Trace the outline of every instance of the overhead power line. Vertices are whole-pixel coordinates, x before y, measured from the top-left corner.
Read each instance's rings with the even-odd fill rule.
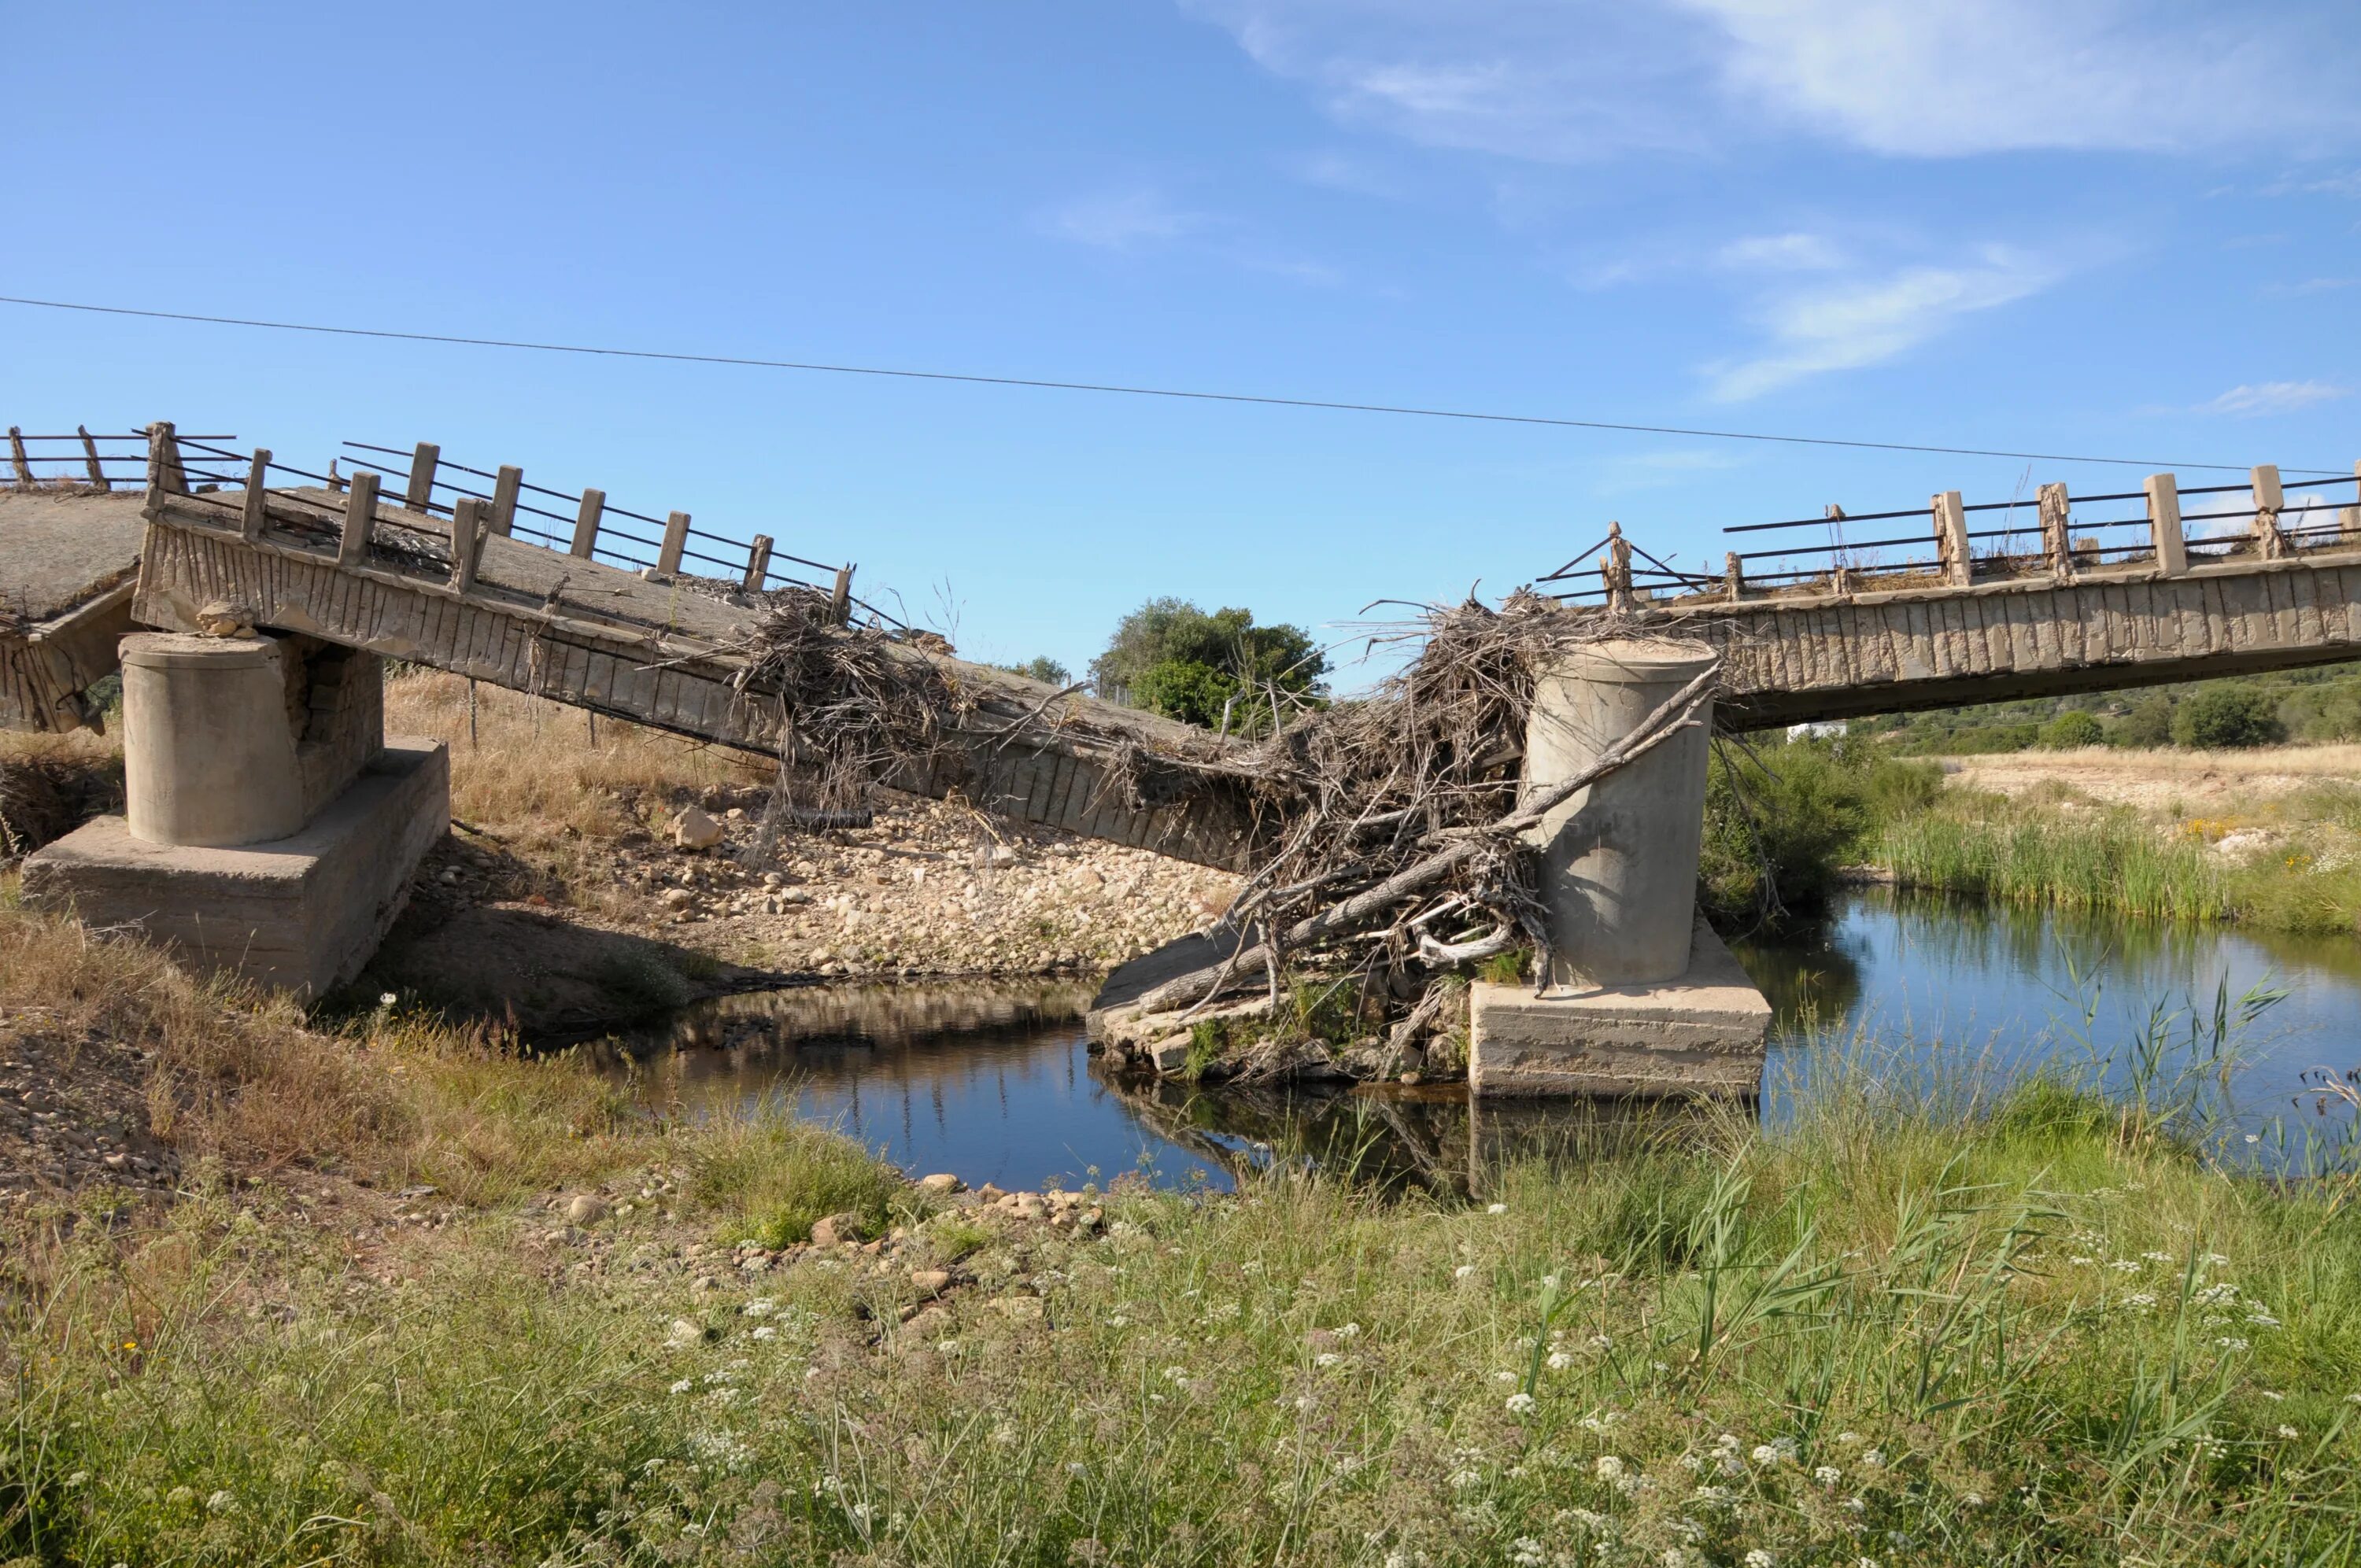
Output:
[[[0,303],[68,312],[341,336],[596,356],[1177,400],[1772,444],[2133,466],[2152,469],[2201,469],[2246,472],[2248,466],[2042,453],[1621,422],[1535,415],[1218,391],[580,345],[277,321],[0,295]],[[2330,469],[2289,469],[2290,474],[2332,475]]]

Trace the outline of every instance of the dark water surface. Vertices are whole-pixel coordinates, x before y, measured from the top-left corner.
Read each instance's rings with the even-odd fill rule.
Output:
[[[773,1100],[845,1132],[915,1175],[939,1170],[1011,1189],[1144,1174],[1160,1185],[1228,1187],[1238,1171],[1280,1160],[1314,1162],[1380,1181],[1475,1190],[1504,1153],[1571,1145],[1663,1111],[1561,1102],[1470,1105],[1462,1086],[1348,1091],[1199,1089],[1106,1075],[1087,1054],[1082,1019],[1093,985],[1049,981],[796,991],[722,999],[606,1049],[645,1104],[691,1115]],[[2293,1165],[2351,1123],[2322,1082],[2361,1074],[2361,942],[2073,918],[1870,889],[1847,894],[1822,925],[1787,939],[1732,944],[1777,1011],[1762,1103],[1767,1118],[1784,1118],[1842,1056],[1873,1058],[1880,1075],[1971,1078],[1988,1084],[2047,1061],[2077,1070],[2092,1062],[2116,1091],[2161,1093],[2201,1080],[2224,1118],[2224,1148],[2265,1165]],[[2216,1003],[2274,982],[2288,994],[2242,1033],[2235,1066],[2213,1058],[2210,1043]]]

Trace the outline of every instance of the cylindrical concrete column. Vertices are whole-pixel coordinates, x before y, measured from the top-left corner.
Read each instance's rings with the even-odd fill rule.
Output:
[[[1707,782],[1708,729],[1703,725],[1675,736],[1560,804],[1528,837],[1542,851],[1541,893],[1548,910],[1553,956],[1548,982],[1554,986],[1641,985],[1672,981],[1688,969]],[[1523,789],[1529,795],[1581,772],[1714,661],[1714,652],[1703,642],[1667,637],[1605,641],[1578,649],[1538,678],[1527,730]],[[1709,702],[1698,715],[1710,723]]]
[[[127,820],[132,836],[153,843],[194,847],[233,847],[285,839],[303,827],[302,794],[280,645],[269,638],[223,638],[144,631],[124,637],[121,645]]]

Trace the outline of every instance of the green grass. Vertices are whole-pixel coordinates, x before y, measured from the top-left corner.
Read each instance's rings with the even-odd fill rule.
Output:
[[[2081,817],[2057,815],[2055,800],[2004,804],[1989,797],[1956,797],[1927,811],[1889,821],[1876,839],[1872,858],[1902,883],[2023,905],[2039,904],[2179,921],[2234,921],[2272,930],[2315,934],[2352,934],[2361,929],[2361,864],[2319,865],[2311,854],[2268,848],[2228,861],[2201,839],[2168,829],[2125,808]],[[2298,819],[2344,824],[2353,806],[2345,792],[2316,792],[2315,815],[2301,799],[2283,806]]]
[[[1876,846],[1877,861],[1906,884],[1947,890],[2011,903],[2047,903],[2075,909],[2105,910],[2169,919],[2210,920],[2229,917],[2235,907],[2228,874],[2202,844],[2169,839],[2127,812],[2089,821],[2053,819],[1999,811],[1981,813],[1936,810],[1889,822]]]
[[[13,1252],[1,1355],[14,1397],[0,1435],[0,1562],[76,1563],[1723,1563],[1765,1551],[1779,1563],[2353,1563],[2361,1559],[2361,1220],[2326,1187],[2281,1192],[2213,1169],[2141,1121],[2054,1080],[1988,1102],[1960,1091],[1913,1094],[1864,1061],[1776,1133],[1731,1116],[1602,1138],[1581,1162],[1502,1170],[1479,1203],[1380,1200],[1329,1181],[1278,1179],[1234,1201],[1120,1196],[1104,1243],[982,1225],[972,1271],[1037,1305],[1020,1313],[972,1299],[942,1327],[901,1326],[902,1282],[818,1264],[700,1295],[664,1272],[549,1281],[514,1266],[516,1221],[493,1212],[413,1285],[374,1288],[273,1216],[267,1194],[203,1196],[130,1243],[98,1227]],[[719,1203],[771,1157],[750,1136],[729,1179],[699,1173]]]
[[[808,1239],[815,1222],[845,1212],[861,1216],[863,1235],[879,1236],[896,1214],[916,1214],[916,1192],[850,1139],[793,1120],[784,1106],[767,1114],[719,1123],[701,1130],[690,1159],[689,1195],[703,1208],[721,1215],[720,1229],[726,1241],[752,1240],[773,1250]]]

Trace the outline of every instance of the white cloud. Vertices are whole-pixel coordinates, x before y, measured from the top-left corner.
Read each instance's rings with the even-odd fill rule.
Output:
[[[2316,380],[2242,383],[2193,411],[2198,412],[2248,417],[2284,413],[2351,395],[2351,389]]]
[[[1082,244],[1115,250],[1129,250],[1152,243],[1171,240],[1205,226],[1205,215],[1179,208],[1155,189],[1144,187],[1091,196],[1071,203],[1049,215],[1047,226],[1054,235]]]
[[[1876,278],[1861,278],[1773,296],[1757,313],[1770,340],[1753,357],[1706,367],[1711,394],[1719,400],[1743,400],[1817,374],[1866,367],[1891,359],[1937,335],[1962,316],[2004,305],[2037,291],[2054,280],[2054,269],[2033,258],[2001,247],[1988,247],[1977,265],[1963,267],[1911,266]]]
[[[1845,265],[1844,251],[1824,236],[1800,233],[1744,237],[1724,246],[1717,258],[1723,266],[1738,269],[1790,271],[1832,270]]]
[[[2350,27],[2350,0],[2291,0],[2273,7],[2205,10],[2178,0],[1181,0],[1188,8],[1228,28],[1258,64],[1309,86],[1332,115],[1430,144],[1551,162],[1580,162],[1633,149],[1708,151],[1761,138],[1768,122],[1889,156],[1941,157],[2028,149],[2191,151],[2263,147],[2317,153],[2361,142],[2361,95],[2332,88],[2361,71],[2361,36]]]

